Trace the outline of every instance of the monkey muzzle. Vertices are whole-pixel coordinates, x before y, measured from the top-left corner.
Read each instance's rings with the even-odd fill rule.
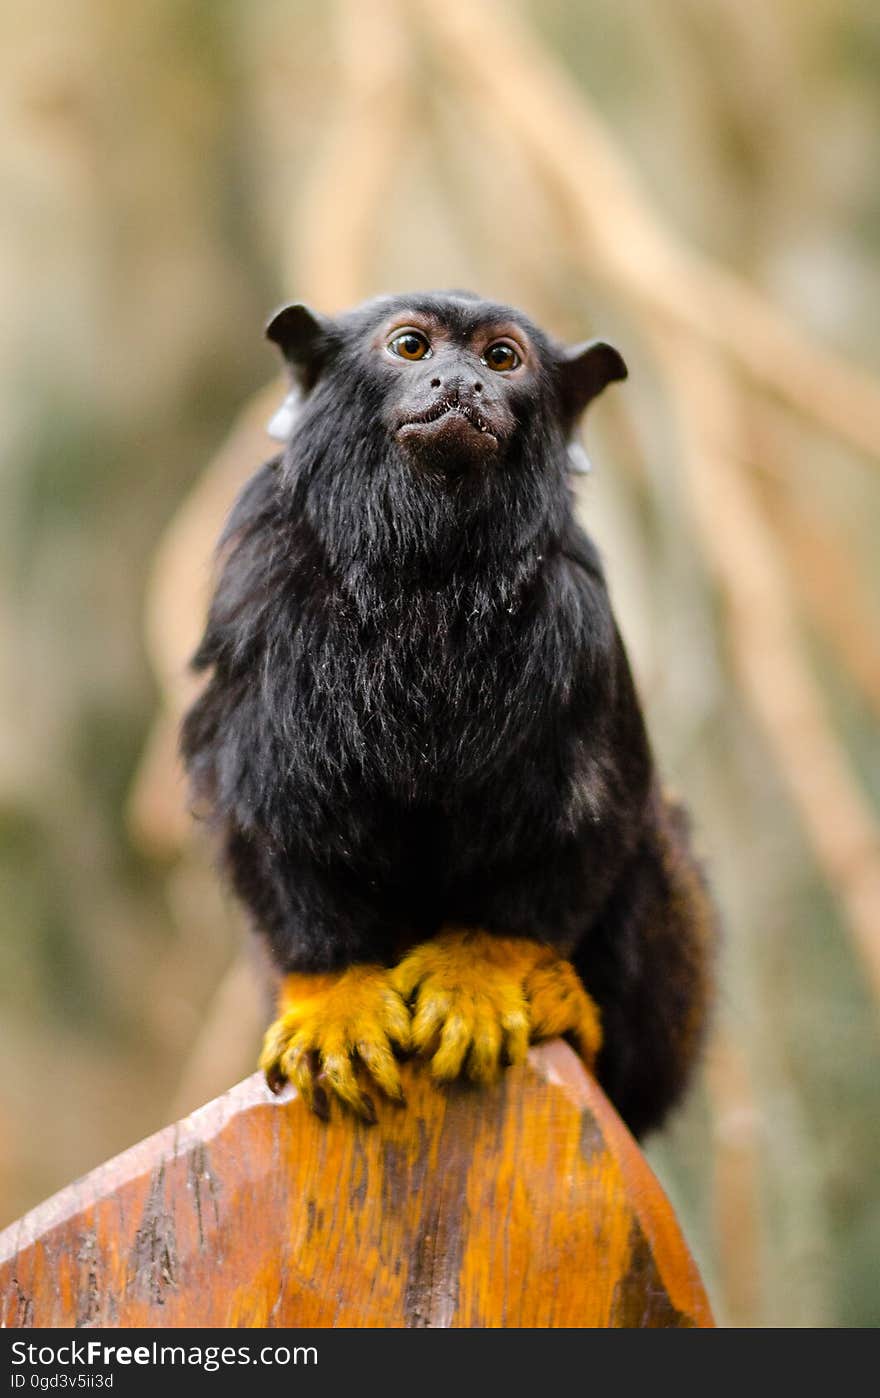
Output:
[[[447,465],[454,468],[469,464],[478,464],[497,454],[500,446],[500,437],[489,418],[474,404],[456,395],[442,397],[420,412],[406,416],[396,427],[396,439],[409,454],[432,465]]]

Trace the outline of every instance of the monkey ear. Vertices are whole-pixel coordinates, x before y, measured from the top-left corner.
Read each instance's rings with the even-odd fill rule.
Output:
[[[563,402],[566,410],[572,419],[578,417],[593,399],[600,394],[609,383],[626,379],[628,374],[627,366],[619,352],[607,342],[595,340],[565,350],[561,365],[561,382]]]
[[[276,311],[267,324],[265,332],[267,338],[280,347],[294,381],[300,389],[306,392],[312,388],[319,375],[329,344],[330,323],[301,303],[288,303]]]

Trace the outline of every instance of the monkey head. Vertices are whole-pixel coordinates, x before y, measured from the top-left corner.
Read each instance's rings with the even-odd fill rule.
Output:
[[[566,470],[579,469],[575,432],[582,411],[610,382],[627,377],[620,353],[601,340],[568,348],[559,346],[519,311],[460,292],[380,297],[330,320],[297,303],[284,306],[270,319],[266,334],[282,350],[291,378],[291,392],[269,429],[286,442],[285,468],[312,508],[315,526],[323,533],[334,523],[365,547],[393,539],[402,557],[411,547],[458,550],[494,518],[496,536],[511,532],[502,527],[549,510],[564,492]]]

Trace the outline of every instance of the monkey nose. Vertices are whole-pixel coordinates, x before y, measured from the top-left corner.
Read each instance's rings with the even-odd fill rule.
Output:
[[[447,375],[436,375],[430,379],[431,389],[441,390],[445,396],[453,400],[466,399],[472,395],[483,394],[483,383],[477,379],[472,381],[460,374],[451,374]]]

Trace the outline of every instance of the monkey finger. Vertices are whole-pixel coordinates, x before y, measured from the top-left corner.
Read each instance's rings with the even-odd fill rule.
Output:
[[[411,1047],[411,1017],[410,1010],[397,992],[389,989],[383,997],[383,1027],[388,1038],[404,1051]]]
[[[290,1038],[290,1034],[283,1016],[270,1025],[264,1036],[259,1061],[259,1066],[269,1080],[270,1075],[277,1077],[280,1062]]]
[[[311,1107],[315,1115],[321,1120],[327,1123],[330,1119],[330,1109],[327,1095],[319,1075],[313,1077],[313,1087]]]
[[[569,1032],[578,1052],[588,1066],[592,1068],[602,1044],[601,1017],[598,1008],[589,996],[585,996],[586,1003],[582,1006],[573,1026]]]
[[[473,1037],[467,1062],[467,1072],[469,1077],[478,1083],[487,1084],[493,1081],[498,1074],[502,1041],[502,1028],[495,1013],[487,1013],[479,1016],[474,1027]]]
[[[439,1045],[431,1060],[431,1073],[437,1080],[450,1081],[459,1076],[467,1052],[472,1040],[472,1019],[454,1010],[446,1020],[441,1031]]]
[[[501,1025],[504,1032],[504,1060],[511,1065],[523,1063],[527,1058],[529,1043],[529,1020],[525,1009],[517,1009],[509,1012],[502,1017]]]
[[[402,1103],[404,1099],[403,1089],[398,1068],[393,1055],[387,1044],[372,1038],[357,1041],[356,1046],[358,1055],[371,1077],[389,1099]]]
[[[286,1079],[283,1073],[282,1073],[276,1060],[269,1063],[265,1063],[261,1060],[259,1065],[263,1073],[268,1089],[274,1094],[278,1094],[282,1089],[286,1083]]]
[[[326,1082],[332,1089],[336,1096],[365,1121],[372,1123],[376,1120],[375,1108],[371,1100],[358,1083],[350,1055],[345,1052],[331,1052],[323,1055],[321,1080]]]
[[[551,1037],[563,1033],[572,1026],[577,1013],[577,993],[579,988],[574,979],[575,973],[561,960],[536,969],[527,977],[525,988],[529,1003],[532,1035],[533,1040]]]
[[[564,960],[558,960],[535,969],[527,980],[526,987],[531,1017],[531,1037],[533,1041],[565,1034],[571,1039],[587,1064],[592,1064],[601,1044],[602,1036],[598,1009],[586,990],[573,966]]]
[[[406,955],[390,973],[391,984],[404,1001],[410,1001],[420,984],[430,972],[427,956],[423,950],[418,949]]]
[[[417,999],[415,1013],[410,1026],[411,1046],[424,1053],[429,1051],[449,1013],[452,1001],[450,995],[444,992],[430,993],[423,992]]]
[[[269,1090],[276,1094],[281,1091],[287,1080],[287,1076],[283,1063],[287,1042],[282,1026],[275,1024],[267,1031],[259,1058],[258,1066],[263,1073]]]
[[[320,1065],[318,1055],[314,1050],[304,1051],[296,1048],[288,1057],[286,1061],[289,1079],[309,1108],[320,1118],[325,1121],[329,1119],[329,1106],[326,1094],[319,1080]]]

